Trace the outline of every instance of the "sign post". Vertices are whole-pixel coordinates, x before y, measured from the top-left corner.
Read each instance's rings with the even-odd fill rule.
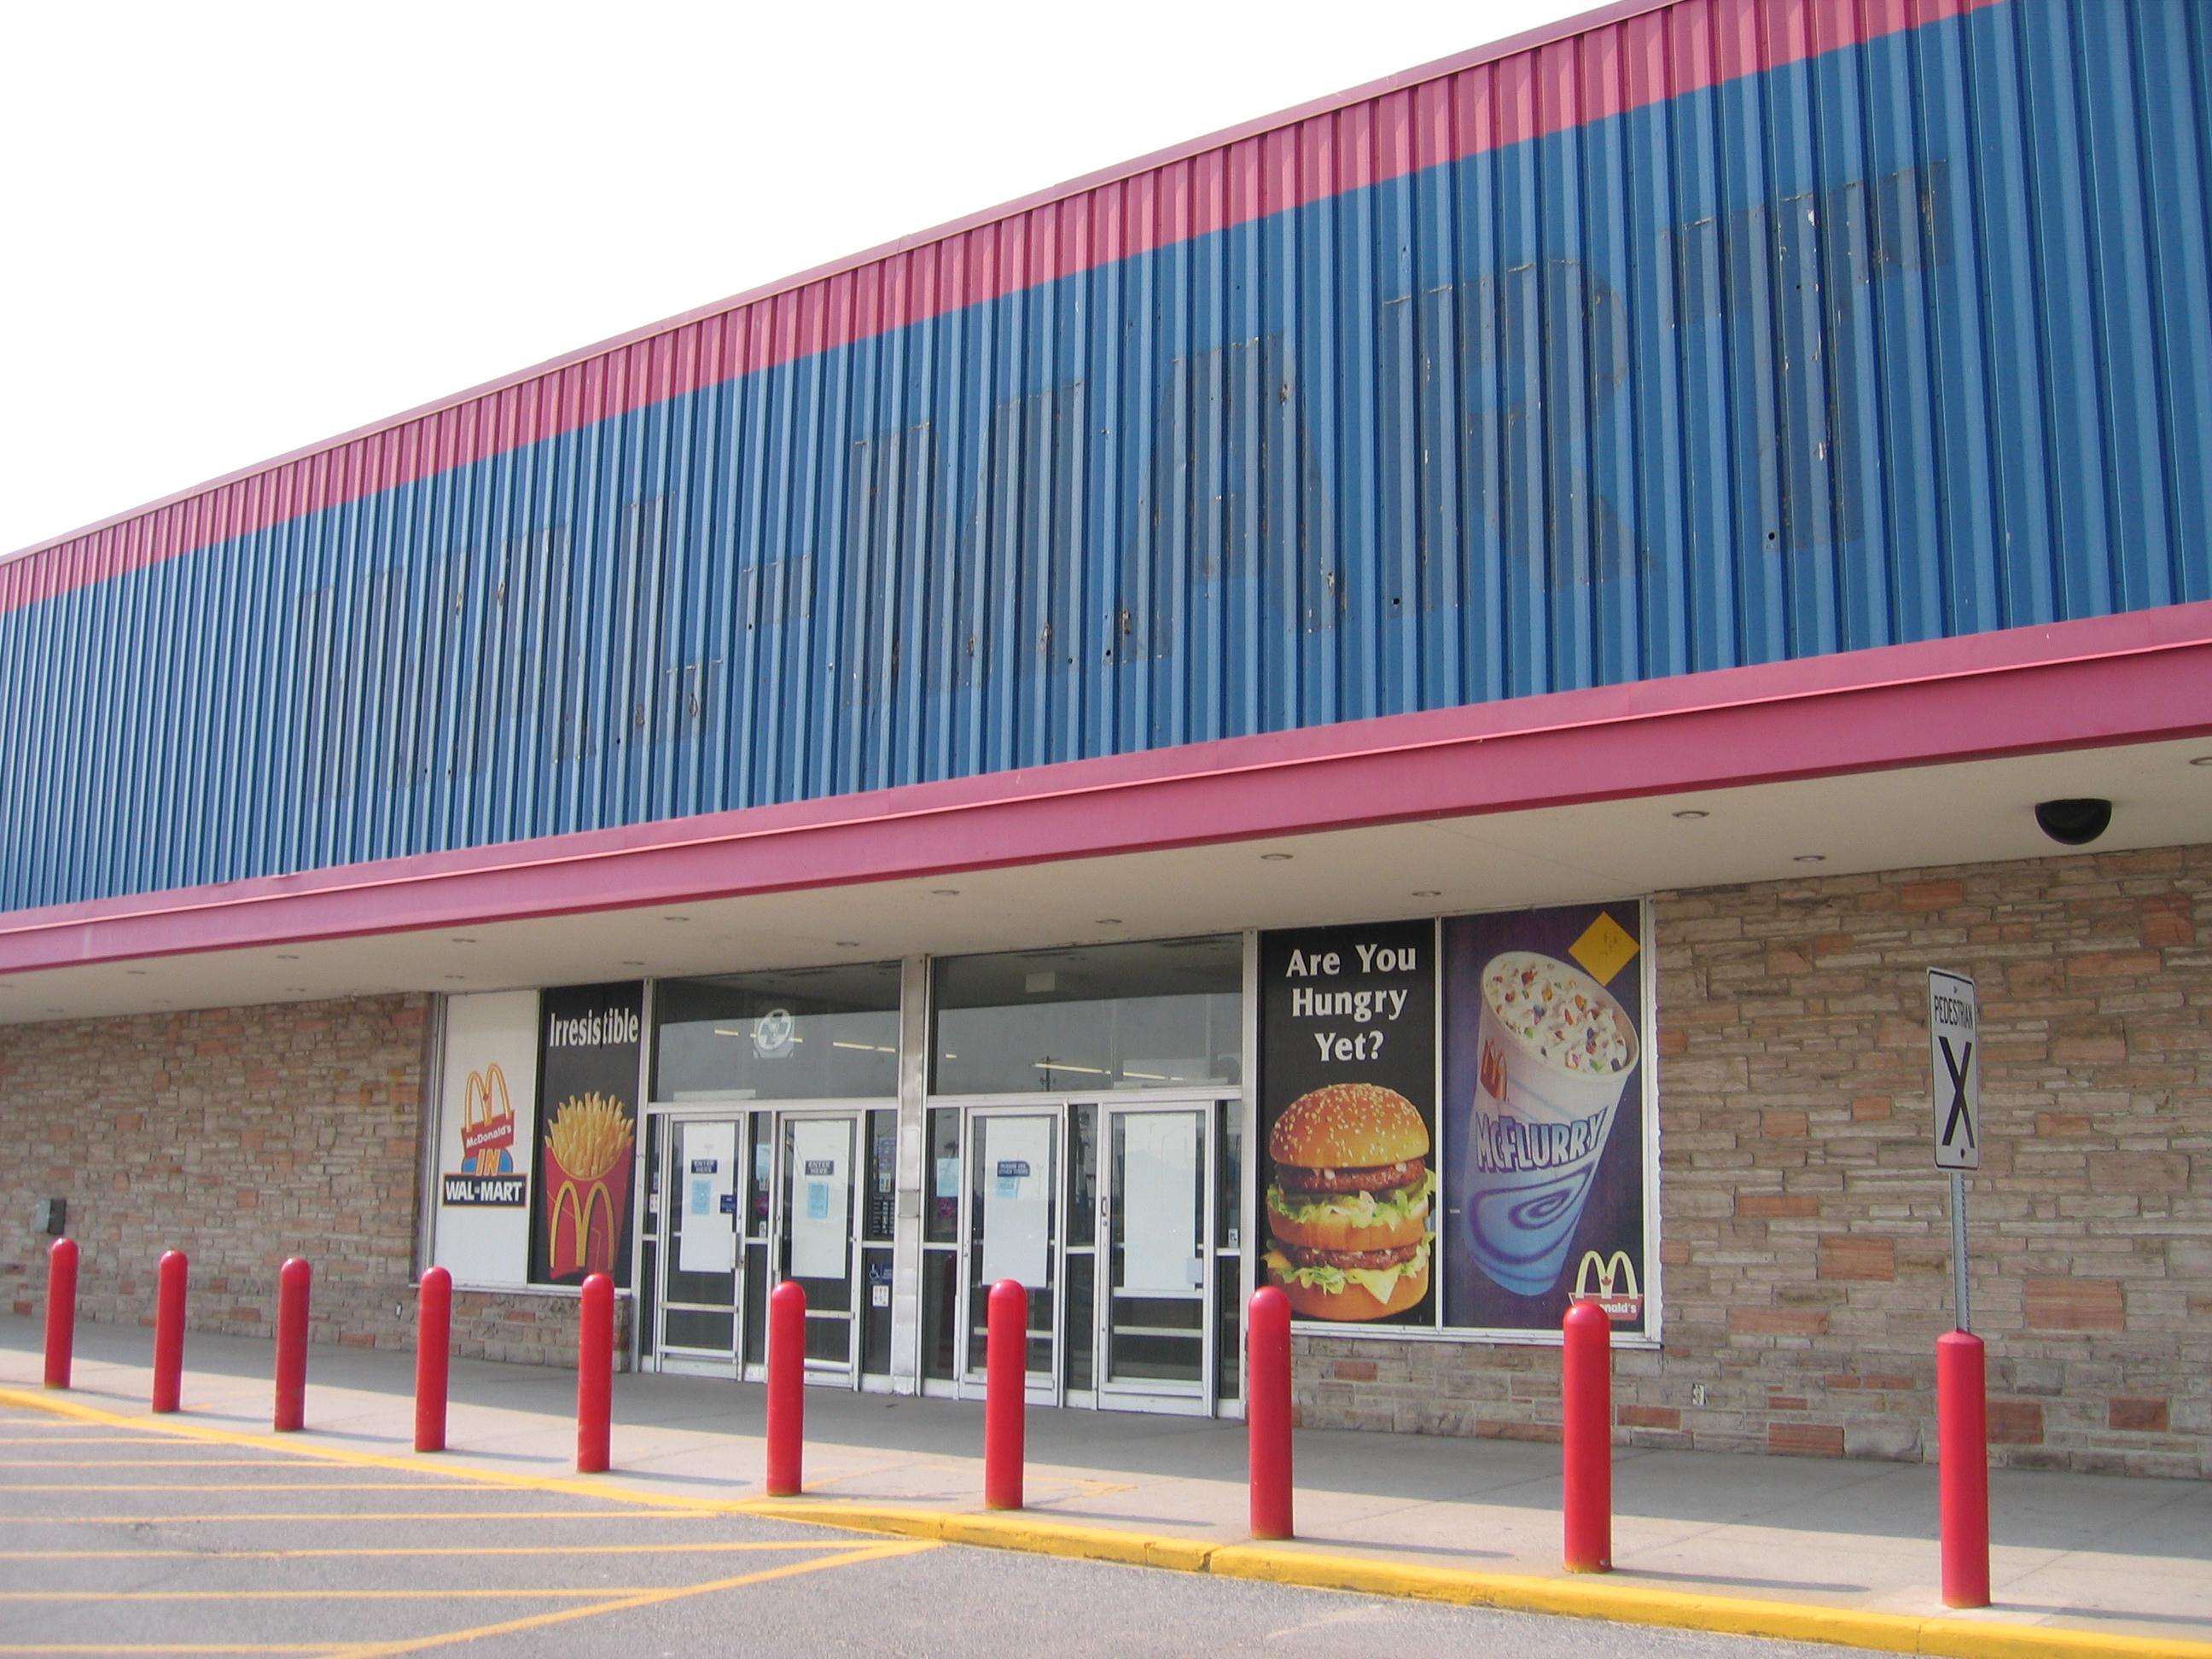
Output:
[[[1978,1015],[1975,983],[1969,976],[1930,969],[1929,984],[1936,1166],[1949,1172],[1957,1328],[1937,1340],[1937,1397],[1942,1595],[1948,1607],[1979,1607],[1990,1605],[1990,1581],[1985,1358],[1982,1341],[1972,1335],[1965,1212],[1965,1173],[1980,1165]]]
[[[1968,976],[1932,968],[1928,973],[1936,1166],[1949,1172],[1956,1328],[1972,1331],[1965,1215],[1965,1172],[1978,1169],[1980,1164],[1978,1018],[1975,981]]]

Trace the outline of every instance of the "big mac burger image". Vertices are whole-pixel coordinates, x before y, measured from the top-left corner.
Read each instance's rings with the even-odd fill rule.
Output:
[[[1435,1180],[1426,1164],[1431,1145],[1428,1130],[1413,1103],[1389,1088],[1366,1083],[1340,1083],[1299,1097],[1276,1121],[1267,1141],[1276,1175],[1267,1193],[1266,1214],[1273,1243],[1265,1260],[1297,1317],[1354,1322],[1376,1319],[1414,1307],[1429,1290],[1431,1246],[1429,1224]]]

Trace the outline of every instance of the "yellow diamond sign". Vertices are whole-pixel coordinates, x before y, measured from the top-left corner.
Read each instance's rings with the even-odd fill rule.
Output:
[[[1640,949],[1635,938],[1608,914],[1602,911],[1569,950],[1571,957],[1601,984],[1608,985]]]

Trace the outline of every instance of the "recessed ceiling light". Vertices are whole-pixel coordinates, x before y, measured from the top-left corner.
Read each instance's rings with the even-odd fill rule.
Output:
[[[50,1006],[47,1010],[48,1013],[61,1014],[66,1011],[63,1008],[58,1006]]]
[[[1260,855],[1262,861],[1290,861],[1294,856],[1286,853],[1270,853]]]
[[[633,967],[641,967],[647,964],[641,960],[630,960],[625,959],[620,965]]]
[[[1674,811],[1672,815],[1674,818],[1680,820],[1702,820],[1711,816],[1706,811],[1696,809],[1686,809]]]
[[[665,921],[679,923],[686,923],[691,919],[686,915],[665,915],[662,919]]]
[[[948,889],[931,890],[932,896],[958,896],[960,890]]]
[[[1443,896],[1440,890],[1415,890],[1410,896],[1418,897],[1431,898]]]
[[[455,936],[450,941],[453,943],[465,945],[471,945],[477,942],[477,938]]]
[[[856,949],[861,945],[860,941],[841,939],[834,942],[836,948],[846,949]]]
[[[293,986],[286,988],[288,994],[306,994],[307,987]]]
[[[301,959],[299,956],[295,955],[279,954],[276,959],[286,961],[296,961]]]
[[[2189,763],[2191,766],[2199,768],[2212,767],[2212,754],[2192,758]]]
[[[461,981],[465,976],[459,974],[448,974],[443,976],[448,981]]]
[[[1794,861],[1805,864],[1815,864],[1826,861],[1826,855],[1819,854],[1802,854],[1794,856]]]
[[[145,976],[148,970],[137,969],[125,969],[125,974],[133,976]]]
[[[1116,927],[1123,925],[1123,919],[1116,917],[1103,917],[1095,919],[1094,925]]]

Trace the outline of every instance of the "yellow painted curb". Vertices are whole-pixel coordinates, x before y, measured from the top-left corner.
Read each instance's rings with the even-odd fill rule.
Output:
[[[454,1474],[508,1488],[590,1497],[684,1511],[738,1514],[831,1528],[1313,1588],[1632,1624],[1779,1638],[1952,1659],[2212,1659],[2212,1644],[2022,1626],[1948,1616],[1913,1616],[1659,1589],[1601,1577],[1548,1577],[1482,1572],[1255,1544],[1208,1544],[1194,1539],[1059,1522],[1024,1512],[973,1513],[817,1499],[689,1499],[588,1478],[525,1475],[415,1455],[396,1456],[316,1445],[287,1436],[252,1434],[100,1410],[58,1394],[0,1389],[0,1404],[212,1443],[271,1449],[354,1466]]]
[[[1903,1615],[1656,1589],[1598,1577],[1541,1577],[1433,1567],[1322,1552],[1199,1540],[1060,1523],[1017,1513],[976,1515],[836,1502],[753,1500],[733,1506],[756,1516],[1072,1558],[1110,1561],[1291,1585],[1641,1625],[1755,1636],[1957,1659],[2212,1659],[2212,1644],[2020,1626],[1952,1617]]]

